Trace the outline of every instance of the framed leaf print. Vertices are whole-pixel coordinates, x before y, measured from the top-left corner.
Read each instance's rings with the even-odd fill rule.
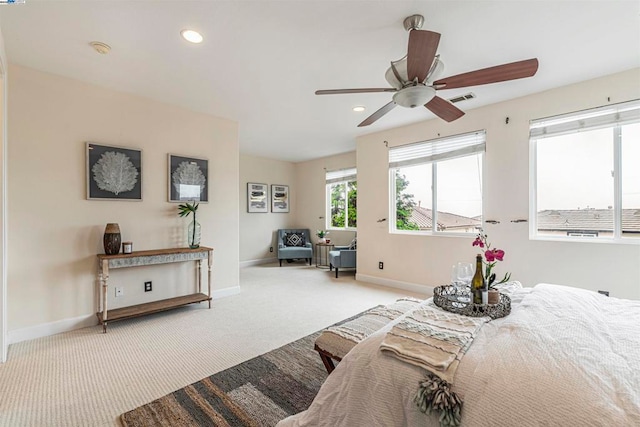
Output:
[[[257,183],[253,183],[249,182],[247,185],[247,211],[250,213],[267,213],[269,208],[268,207],[268,188],[267,184]]]
[[[288,213],[290,209],[289,206],[289,187],[286,185],[282,185],[272,184],[271,187],[271,198],[272,202],[271,211],[273,213]]]
[[[87,142],[86,147],[87,171],[87,200],[125,200],[142,201],[142,185],[141,150],[112,146],[108,146]]]
[[[198,201],[204,203],[208,202],[208,160],[169,154],[168,158],[169,172],[168,196],[170,202]]]

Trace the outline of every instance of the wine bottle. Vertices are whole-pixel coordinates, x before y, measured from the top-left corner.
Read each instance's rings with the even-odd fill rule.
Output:
[[[486,287],[486,283],[482,273],[482,255],[478,254],[476,257],[476,266],[475,273],[472,279],[471,284],[471,291],[473,295],[473,302],[476,304],[482,304],[482,292]]]

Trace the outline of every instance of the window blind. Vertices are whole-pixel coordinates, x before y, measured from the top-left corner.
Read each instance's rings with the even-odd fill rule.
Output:
[[[389,148],[389,167],[394,168],[420,164],[477,153],[485,151],[486,132],[484,130],[465,134],[458,135],[426,141],[395,147]]]
[[[332,171],[326,171],[326,183],[329,184],[339,182],[349,181],[353,181],[357,179],[357,172],[356,168],[347,168],[349,169],[344,169]]]
[[[602,128],[631,123],[640,122],[640,100],[632,101],[585,110],[552,117],[533,120],[530,123],[530,139],[539,139],[549,137],[553,137],[565,134]]]

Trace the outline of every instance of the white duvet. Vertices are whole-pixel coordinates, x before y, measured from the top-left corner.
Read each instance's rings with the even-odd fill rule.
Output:
[[[492,321],[483,327],[458,368],[453,388],[464,400],[462,426],[640,426],[640,302],[606,297],[593,292],[554,285],[540,284],[535,287],[516,290],[512,294],[512,311],[509,316]],[[281,421],[277,427],[325,426],[329,427],[382,426],[439,426],[437,416],[422,414],[413,402],[419,380],[424,377],[424,369],[400,361],[378,351],[384,335],[401,317],[357,345],[343,360],[325,382],[308,410]]]

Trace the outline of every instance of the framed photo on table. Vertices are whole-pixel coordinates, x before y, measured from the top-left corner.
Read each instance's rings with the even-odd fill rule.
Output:
[[[168,154],[168,176],[169,180],[168,187],[168,198],[170,202],[174,202],[197,201],[203,203],[208,202],[208,160],[204,159]]]
[[[121,147],[101,145],[90,142],[86,142],[86,156],[87,200],[119,200],[142,201],[142,187],[141,150]]]
[[[271,184],[271,212],[276,213],[287,213],[290,211],[289,204],[290,206],[289,193],[289,187],[286,185]]]
[[[268,213],[268,185],[260,183],[253,183],[249,182],[247,185],[247,211],[250,213]]]

